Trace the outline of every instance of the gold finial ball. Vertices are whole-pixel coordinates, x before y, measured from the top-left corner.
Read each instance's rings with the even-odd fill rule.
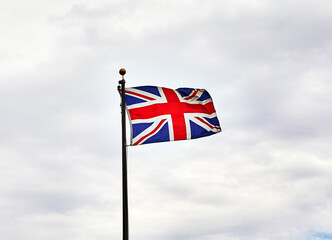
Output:
[[[122,67],[119,71],[120,75],[122,75],[122,76],[126,74],[126,70],[123,68]]]

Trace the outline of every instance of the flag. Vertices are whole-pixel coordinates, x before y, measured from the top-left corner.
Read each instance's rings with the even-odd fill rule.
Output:
[[[207,91],[203,89],[185,88],[179,88],[175,90],[167,88],[154,86],[138,86],[140,87],[126,88],[125,94],[126,100],[126,105],[129,115],[129,119],[131,127],[131,138],[130,145],[138,145],[158,142],[162,142],[180,140],[186,140],[198,138],[211,135],[221,131],[220,125],[216,113],[211,97]]]

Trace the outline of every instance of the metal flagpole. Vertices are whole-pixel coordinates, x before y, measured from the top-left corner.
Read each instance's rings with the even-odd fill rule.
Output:
[[[122,67],[119,72],[122,76],[122,80],[119,81],[118,91],[121,87],[121,107],[122,129],[122,183],[123,205],[123,240],[128,240],[129,238],[128,215],[128,199],[127,168],[127,158],[126,131],[126,120],[125,113],[126,115],[125,108],[125,84],[124,75],[126,74],[126,70]]]

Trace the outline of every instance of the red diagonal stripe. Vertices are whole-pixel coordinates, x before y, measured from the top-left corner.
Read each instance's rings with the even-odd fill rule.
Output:
[[[211,125],[211,124],[205,121],[201,118],[199,117],[194,117],[203,123],[205,124],[212,129],[214,128],[219,129],[220,129],[220,127]]]
[[[199,90],[200,89],[196,89],[191,96],[186,97],[183,99],[188,100],[189,100],[195,96],[196,96]]]
[[[155,100],[157,99],[153,98],[140,94],[135,92],[129,91],[126,90],[126,93],[130,93],[129,94],[137,96],[148,100]]]
[[[167,119],[163,119],[157,126],[155,129],[148,134],[144,136],[135,143],[132,145],[137,145],[139,144],[150,136],[155,133],[166,120]]]

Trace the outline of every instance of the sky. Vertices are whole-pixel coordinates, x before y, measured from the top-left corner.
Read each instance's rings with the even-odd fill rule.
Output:
[[[122,238],[121,149],[121,131],[120,98],[116,88],[121,77],[118,72],[123,66],[127,71],[125,77],[127,86],[156,85],[170,88],[187,87],[207,89],[211,94],[223,131],[213,136],[187,141],[150,144],[128,148],[129,228],[130,240],[313,240],[332,239],[332,94],[332,2],[328,0],[250,0],[176,0],[93,0],[29,0],[0,1],[0,236],[7,240],[117,240]]]

